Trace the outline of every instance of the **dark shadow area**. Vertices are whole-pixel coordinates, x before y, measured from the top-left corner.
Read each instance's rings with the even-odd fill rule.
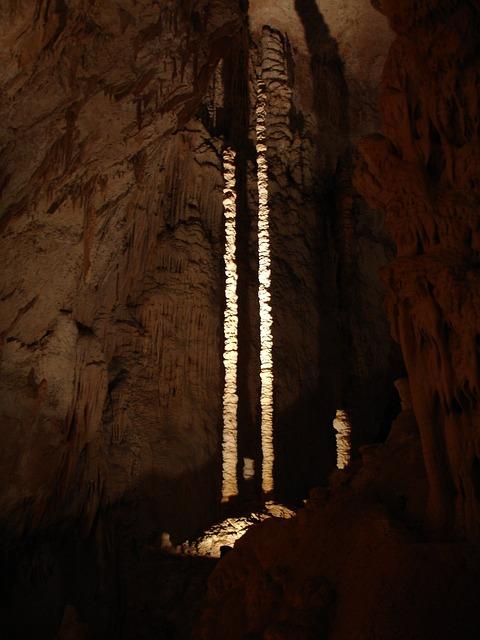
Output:
[[[169,478],[157,475],[146,476],[137,487],[126,495],[121,504],[117,505],[117,510],[121,510],[124,514],[123,522],[128,522],[133,536],[144,537],[164,531],[169,533],[173,542],[177,544],[205,530],[220,514],[220,479],[217,461],[213,459],[209,464],[199,469],[175,478]]]
[[[332,425],[333,418],[331,397],[324,398],[313,390],[298,399],[298,402],[276,417],[275,444],[275,463],[274,467],[275,493],[283,502],[301,505],[302,498],[308,497],[309,490],[314,487],[325,484],[327,476],[334,469],[336,452],[334,431]]]
[[[335,318],[336,327],[332,326],[330,343],[321,340],[321,350],[327,353],[336,348],[336,362],[332,362],[332,377],[336,379],[334,395],[337,407],[348,410],[352,423],[352,440],[353,454],[361,444],[384,440],[400,408],[397,393],[392,382],[404,372],[400,350],[391,338],[382,299],[378,299],[376,307],[359,271],[361,258],[359,247],[362,242],[383,243],[387,259],[393,255],[392,240],[382,231],[373,231],[374,221],[368,217],[366,204],[352,186],[352,177],[355,160],[355,152],[349,139],[349,91],[337,43],[332,36],[314,0],[296,0],[295,7],[303,25],[310,54],[315,113],[318,124],[318,154],[327,154],[327,168],[329,148],[335,163],[331,167],[331,173],[324,171],[319,177],[318,194],[318,236],[319,258],[315,268],[317,272],[320,310],[330,307]],[[384,333],[378,337],[373,328],[383,321],[384,317]],[[381,350],[376,348],[377,339],[385,343]],[[371,273],[375,273],[376,266],[371,266]],[[325,393],[324,386],[319,392]]]
[[[388,435],[393,421],[400,411],[400,401],[394,384],[394,380],[406,376],[399,345],[392,339],[383,299],[383,288],[378,271],[378,254],[383,253],[385,264],[395,256],[393,242],[383,229],[383,220],[379,214],[371,211],[353,186],[352,179],[356,158],[353,148],[347,148],[338,164],[333,181],[332,194],[337,218],[331,223],[339,254],[336,272],[336,286],[338,293],[338,314],[339,330],[342,336],[341,357],[344,364],[341,395],[343,407],[347,409],[353,426],[352,441],[353,453],[363,444],[384,441]],[[363,264],[363,270],[359,271],[359,264]]]
[[[315,0],[295,0],[295,9],[302,23],[310,56],[310,64],[313,87],[314,107],[320,130],[324,124],[334,128],[338,136],[347,136],[349,131],[348,116],[349,97],[348,88],[344,74],[344,65],[339,53],[337,42],[332,36]]]
[[[305,219],[305,226],[296,232],[305,238],[306,250],[311,260],[309,267],[315,278],[315,297],[318,315],[317,344],[312,357],[317,359],[317,372],[314,379],[304,379],[301,395],[288,409],[275,412],[275,479],[278,495],[289,499],[305,497],[313,486],[324,483],[335,465],[335,436],[332,424],[335,413],[341,402],[341,376],[346,364],[340,358],[342,337],[339,333],[337,322],[338,294],[336,286],[336,266],[338,259],[334,230],[336,211],[332,189],[333,185],[332,168],[339,149],[345,145],[348,134],[348,92],[338,48],[314,0],[296,0],[295,8],[303,26],[309,53],[314,113],[317,125],[315,141],[317,159],[313,186],[301,194],[304,207],[315,212],[313,225]],[[285,257],[275,248],[285,244],[273,219],[272,226],[272,240],[274,343],[274,364],[277,398],[282,389],[278,387],[278,381],[288,381],[288,363],[295,353],[289,337],[276,321],[279,309],[289,309],[288,292],[275,284],[275,273],[286,273]],[[281,206],[285,196],[281,193],[271,200],[272,211]],[[303,122],[297,113],[292,124],[301,127]]]
[[[191,537],[219,517],[218,503],[212,504],[213,512],[203,510],[201,496],[192,491],[193,486],[201,487],[202,494],[217,495],[199,474],[168,481],[159,477],[146,477],[138,487],[118,504],[99,510],[93,529],[86,535],[82,521],[71,521],[46,527],[37,533],[20,537],[4,527],[0,534],[2,549],[0,560],[0,637],[10,640],[53,640],[61,627],[65,634],[65,619],[71,611],[77,623],[73,625],[76,635],[62,635],[61,638],[100,640],[111,638],[122,640],[188,640],[203,601],[208,577],[217,561],[200,557],[171,556],[161,550],[162,531],[174,532],[171,539],[176,543]],[[184,520],[192,517],[189,527]],[[213,476],[210,468],[205,474]]]

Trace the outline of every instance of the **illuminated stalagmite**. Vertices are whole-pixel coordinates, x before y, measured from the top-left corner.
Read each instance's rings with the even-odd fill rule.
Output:
[[[270,287],[271,279],[271,266],[269,224],[268,181],[268,170],[266,136],[266,109],[267,97],[265,84],[259,79],[257,86],[256,130],[257,170],[259,205],[258,203],[258,220],[259,288],[258,292],[260,313],[260,367],[261,389],[261,434],[263,461],[262,466],[262,490],[267,493],[273,490],[273,464],[274,460],[273,443],[273,377],[272,354],[272,320]]]
[[[350,462],[351,434],[351,426],[349,417],[347,412],[343,410],[337,410],[333,425],[336,432],[337,465],[337,468],[342,469],[346,468]]]
[[[225,501],[238,493],[236,472],[237,462],[237,409],[238,405],[237,384],[238,338],[238,323],[237,268],[235,260],[236,242],[236,203],[235,180],[235,151],[226,148],[223,155],[224,175],[225,183],[224,187],[225,251],[224,255],[226,283],[225,293],[226,301],[224,317],[224,329],[225,341],[224,356],[225,380],[223,402],[223,447],[222,500]]]
[[[258,253],[259,257],[258,290],[260,321],[260,368],[261,390],[261,436],[263,460],[262,467],[262,490],[266,493],[273,491],[273,382],[272,359],[272,320],[270,287],[271,275],[268,192],[268,167],[266,155],[266,109],[267,97],[265,84],[259,80],[257,90],[256,121],[257,176],[259,201],[258,206]],[[226,300],[224,322],[225,348],[224,352],[225,380],[223,404],[223,451],[222,500],[226,501],[238,493],[236,472],[237,466],[237,410],[238,406],[237,383],[238,348],[238,324],[237,267],[235,258],[236,240],[235,152],[228,148],[223,154],[224,178],[225,252]]]

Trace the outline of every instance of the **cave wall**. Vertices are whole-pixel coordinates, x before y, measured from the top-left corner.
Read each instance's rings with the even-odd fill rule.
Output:
[[[0,506],[8,525],[22,533],[67,517],[81,520],[88,532],[100,508],[126,500],[142,510],[141,521],[147,529],[166,527],[179,538],[214,517],[219,491],[223,329],[223,243],[221,150],[224,143],[236,147],[239,193],[240,343],[241,455],[259,458],[258,311],[256,284],[255,74],[262,68],[270,91],[268,123],[272,230],[278,486],[296,497],[323,478],[334,461],[331,420],[338,404],[359,405],[361,439],[378,436],[384,390],[365,401],[363,392],[372,376],[391,387],[391,352],[375,270],[390,250],[373,215],[351,187],[351,141],[376,127],[375,96],[380,62],[390,36],[385,21],[380,23],[366,2],[343,3],[337,12],[331,3],[251,2],[249,9],[233,1],[191,2],[19,2],[10,0],[0,8],[2,77],[1,124],[1,383],[2,477],[9,478],[0,495]],[[361,384],[351,386],[350,371]],[[299,464],[306,448],[310,459]]]
[[[269,160],[273,282],[274,354],[277,442],[277,485],[288,492],[288,484],[296,493],[324,480],[332,445],[330,425],[337,408],[347,408],[353,423],[355,444],[382,438],[396,408],[396,393],[391,381],[401,373],[401,360],[391,338],[383,307],[384,290],[377,271],[393,254],[393,244],[383,229],[383,217],[369,207],[352,186],[354,146],[360,135],[379,130],[378,95],[381,73],[392,35],[386,20],[366,2],[296,2],[289,0],[279,3],[251,1],[249,10],[250,26],[257,48],[265,50],[270,111]]]
[[[362,161],[358,166],[356,184],[372,206],[385,213],[386,227],[396,243],[396,256],[384,271],[383,277],[388,290],[387,307],[393,333],[401,346],[408,375],[415,413],[418,421],[429,482],[428,521],[435,527],[455,528],[458,534],[479,537],[478,345],[478,211],[479,189],[478,173],[479,153],[478,74],[479,66],[478,33],[480,14],[477,2],[438,1],[426,3],[396,3],[384,1],[376,3],[397,33],[384,71],[381,102],[383,135],[365,139],[360,146]]]
[[[206,105],[215,110],[214,71],[227,44],[242,24],[237,3],[67,2],[9,2],[0,9],[2,63],[1,138],[2,231],[1,408],[3,488],[0,499],[2,515],[23,530],[64,516],[81,517],[90,527],[101,503],[106,506],[129,494],[143,496],[152,525],[161,526],[164,520],[183,533],[213,517],[217,495],[222,376],[223,237],[221,144],[194,115]]]

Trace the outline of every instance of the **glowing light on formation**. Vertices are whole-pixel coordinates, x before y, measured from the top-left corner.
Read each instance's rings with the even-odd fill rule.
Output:
[[[225,221],[225,252],[224,256],[226,283],[226,303],[224,315],[224,335],[225,339],[224,352],[225,382],[223,400],[223,449],[222,500],[226,501],[238,493],[237,478],[237,409],[238,405],[237,384],[238,340],[238,324],[237,269],[235,258],[236,236],[236,202],[235,179],[235,151],[226,148],[223,155],[224,181],[224,193],[223,202]]]
[[[268,177],[266,118],[267,93],[265,84],[260,80],[257,85],[256,126],[257,176],[259,204],[258,211],[258,222],[259,288],[258,293],[260,312],[260,367],[261,389],[261,437],[263,458],[262,467],[262,488],[265,493],[273,491],[273,464],[274,460],[273,441],[273,387],[272,328],[271,295],[270,291],[271,277],[271,262],[269,228]]]
[[[296,513],[283,505],[267,501],[262,510],[243,516],[228,518],[221,522],[214,525],[197,539],[192,541],[187,541],[179,546],[168,549],[161,548],[168,553],[195,556],[220,557],[221,553],[222,547],[233,547],[236,541],[242,537],[248,530],[252,526],[272,517],[276,518],[291,519]]]
[[[349,417],[346,411],[342,410],[337,410],[333,425],[336,432],[337,468],[342,469],[347,467],[350,461],[350,457],[351,441],[350,442],[351,426]]]

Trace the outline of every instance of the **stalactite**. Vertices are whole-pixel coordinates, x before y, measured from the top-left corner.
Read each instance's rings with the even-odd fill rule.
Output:
[[[224,191],[225,238],[225,250],[226,302],[224,319],[225,348],[224,353],[225,381],[223,401],[223,469],[222,500],[226,501],[238,493],[237,478],[237,409],[238,405],[237,384],[238,338],[237,268],[235,259],[236,243],[236,203],[235,180],[235,151],[226,148],[223,155],[225,184]]]
[[[257,173],[259,203],[258,208],[258,222],[259,286],[258,293],[260,313],[260,367],[261,389],[261,435],[263,459],[262,464],[262,488],[265,494],[273,491],[273,465],[274,461],[273,438],[273,395],[272,318],[270,284],[271,280],[271,266],[269,224],[268,182],[268,169],[266,135],[266,110],[267,98],[266,87],[261,78],[257,84],[256,127]]]

